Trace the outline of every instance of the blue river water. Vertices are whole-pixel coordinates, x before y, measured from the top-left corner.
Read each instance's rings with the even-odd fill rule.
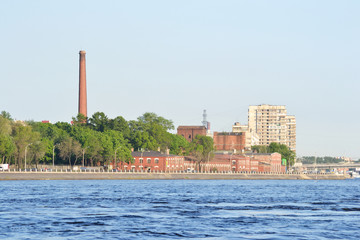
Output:
[[[297,180],[102,180],[54,181],[0,181],[0,239],[360,239],[360,180],[327,181]]]

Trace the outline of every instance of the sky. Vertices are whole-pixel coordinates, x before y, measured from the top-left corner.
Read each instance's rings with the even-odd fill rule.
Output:
[[[288,114],[297,116],[297,156],[347,156],[360,159],[360,112],[359,108],[360,70],[360,1],[354,0],[296,0],[292,1],[284,0],[263,1],[257,0],[187,0],[79,1],[1,0],[0,8],[0,111],[6,110],[16,120],[49,120],[53,123],[60,121],[70,122],[72,117],[78,114],[79,50],[86,50],[88,116],[98,111],[104,112],[110,119],[120,115],[131,121],[146,112],[153,112],[174,122],[175,128],[181,125],[201,125],[202,113],[206,108],[212,131],[230,131],[234,122],[247,123],[247,113],[249,105],[269,104],[286,106]]]

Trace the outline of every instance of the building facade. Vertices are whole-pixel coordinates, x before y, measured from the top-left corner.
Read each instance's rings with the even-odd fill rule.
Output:
[[[285,173],[285,166],[281,165],[281,156],[279,153],[263,154],[240,154],[224,152],[226,153],[216,153],[210,161],[201,163],[201,166],[198,165],[196,159],[193,157],[187,157],[158,152],[158,151],[138,151],[132,152],[133,162],[131,163],[117,162],[116,166],[117,170],[137,172],[200,172],[198,171],[207,172],[245,172],[264,173],[268,172],[279,173]]]
[[[285,106],[263,105],[258,105],[256,106],[249,106],[248,115],[248,122],[249,130],[253,131],[258,134],[259,140],[259,145],[268,145],[272,142],[274,142],[287,145],[291,150],[296,151],[296,120],[295,116],[288,116],[287,111]]]
[[[235,150],[241,152],[245,150],[246,142],[246,133],[242,132],[235,133],[233,132],[214,132],[213,138],[214,142],[214,146],[217,151],[233,151]]]
[[[200,135],[207,136],[207,130],[205,126],[179,126],[177,129],[177,134],[183,136],[189,142],[190,142],[197,136],[195,135]]]
[[[242,125],[238,122],[235,122],[233,126],[232,127],[232,132],[235,133],[243,133],[245,136],[245,150],[251,150],[251,146],[255,145],[259,145],[259,137],[257,133],[251,129],[250,129],[248,125]]]
[[[282,161],[281,154],[279,153],[250,153],[245,155],[247,156],[254,160],[259,162],[259,167],[258,171],[261,172],[285,172],[286,168],[286,166],[282,165]]]
[[[170,172],[180,171],[184,171],[184,157],[160,152],[156,151],[135,151],[131,153],[134,162],[130,163],[125,163],[121,162],[116,164],[118,170],[127,171],[159,172],[172,171]]]

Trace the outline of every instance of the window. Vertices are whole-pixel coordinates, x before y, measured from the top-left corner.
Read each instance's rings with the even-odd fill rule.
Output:
[[[155,158],[155,163],[158,164],[159,163],[159,159],[157,158]]]
[[[191,139],[191,135],[189,135],[189,139]]]
[[[232,160],[232,165],[235,165],[236,163],[236,161],[234,160]]]
[[[151,163],[151,158],[147,158],[147,163]]]
[[[143,158],[139,158],[139,163],[143,163]]]

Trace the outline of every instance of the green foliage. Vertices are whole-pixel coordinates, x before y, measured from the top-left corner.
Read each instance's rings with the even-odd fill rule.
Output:
[[[291,151],[288,146],[284,145],[286,144],[281,144],[273,142],[268,146],[260,145],[252,146],[252,150],[257,152],[260,153],[272,153],[276,152],[281,154],[282,158],[284,158],[287,160],[287,164],[288,166],[292,166],[295,162],[295,158],[296,156],[295,152]]]
[[[12,127],[12,134],[14,143],[16,147],[16,150],[14,154],[18,162],[17,161],[18,166],[23,166],[24,161],[22,161],[25,157],[25,148],[30,145],[36,142],[36,141],[40,141],[40,134],[38,133],[33,132],[31,126],[24,125],[21,123],[14,123]]]
[[[87,117],[80,113],[79,113],[75,119],[73,116],[72,120],[74,125],[86,125],[88,121]]]
[[[82,152],[81,146],[79,142],[70,137],[67,137],[60,142],[58,148],[59,148],[60,156],[61,157],[68,160],[69,166],[72,166],[71,158],[74,156],[75,156],[75,160],[74,164]]]
[[[31,163],[31,161],[35,161],[36,166],[38,165],[40,160],[44,157],[47,149],[47,145],[50,143],[45,139],[39,141],[37,141],[31,144],[29,148],[29,163]],[[36,132],[34,132],[35,137],[36,139],[40,139],[40,133]]]
[[[263,145],[253,145],[255,146],[251,146],[251,148],[254,152],[261,153],[269,153],[270,151],[269,146]]]
[[[89,119],[89,123],[93,128],[94,130],[102,132],[107,131],[105,130],[109,129],[109,120],[107,116],[102,112],[97,112],[92,115],[93,116]]]
[[[11,123],[9,119],[2,116],[5,115],[5,116],[7,115],[2,113],[2,115],[0,115],[0,162],[4,162],[6,157],[7,158],[9,157],[15,152],[16,148],[16,147],[11,136],[10,137],[11,131]]]
[[[173,130],[174,128],[173,122],[162,117],[158,116],[154,113],[150,113],[148,112],[143,114],[143,116],[139,117],[138,118],[138,122],[144,126],[148,126],[152,124],[154,124],[160,126],[162,129],[167,130]]]
[[[314,164],[316,158],[316,163],[319,164],[336,163],[340,163],[344,161],[342,159],[328,156],[322,157],[309,156],[305,156],[298,159],[304,164]]]
[[[174,134],[170,134],[171,139],[170,152],[171,154],[180,155],[188,155],[190,151],[190,143],[182,136]]]
[[[0,115],[0,134],[6,135],[10,135],[11,131],[11,124],[10,120]]]
[[[129,139],[130,135],[130,130],[128,122],[122,117],[120,116],[117,117],[113,119],[110,119],[109,124],[109,128],[112,130],[119,132],[121,132],[124,138]]]
[[[6,112],[7,111],[2,111],[0,114],[0,116],[4,118],[9,120],[13,120],[11,117],[10,113]]]
[[[51,164],[54,155],[56,164],[64,164],[72,166],[79,163],[79,159],[84,158],[85,165],[108,164],[113,161],[120,162],[133,162],[130,148],[139,149],[158,150],[159,147],[162,151],[169,149],[172,154],[186,154],[198,152],[199,157],[203,154],[207,154],[207,159],[212,156],[205,151],[212,151],[207,140],[199,138],[197,143],[191,147],[184,137],[167,132],[175,128],[172,121],[168,120],[153,113],[145,113],[136,120],[126,121],[123,117],[119,116],[113,119],[108,118],[103,112],[95,112],[89,120],[84,116],[80,114],[75,118],[73,118],[73,125],[62,121],[55,124],[30,121],[24,123],[18,122],[14,122],[8,113],[3,112],[0,116],[0,156],[4,162],[5,159],[11,160],[20,167],[24,166],[25,147],[27,150],[27,164],[36,163],[34,164],[44,163]],[[204,156],[200,162],[206,160]]]
[[[10,135],[0,134],[0,160],[3,164],[5,160],[5,158],[8,158],[15,152],[16,148],[16,147]]]
[[[130,142],[135,149],[141,149],[156,150],[160,147],[161,150],[164,151],[170,147],[172,139],[171,136],[167,131],[175,128],[173,127],[172,121],[164,119],[163,117],[160,117],[153,113],[145,113],[144,115],[138,118],[138,121],[129,121],[130,135]]]
[[[197,135],[190,144],[190,151],[191,155],[195,158],[197,165],[199,171],[201,171],[202,163],[205,163],[211,160],[214,156],[214,143],[212,138],[207,136]]]

